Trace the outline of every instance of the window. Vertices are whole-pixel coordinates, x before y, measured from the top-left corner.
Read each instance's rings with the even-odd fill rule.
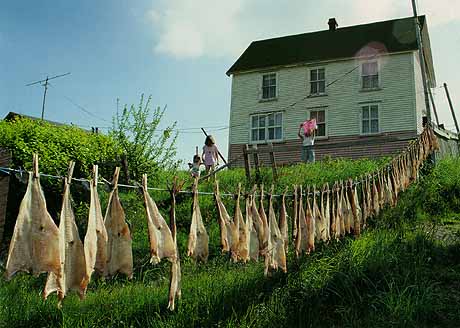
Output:
[[[374,62],[367,62],[362,64],[362,88],[365,89],[371,89],[378,88],[379,86],[379,78],[378,65],[377,61],[372,61]]]
[[[264,114],[251,115],[251,142],[271,141],[282,140],[282,115],[281,111],[276,113]]]
[[[310,93],[313,94],[324,94],[325,92],[325,70],[326,69],[323,68],[319,69],[314,69],[310,70],[310,86],[311,88]]]
[[[317,125],[316,137],[323,137],[327,136],[326,131],[326,117],[325,110],[311,110],[310,113],[310,119],[316,119]]]
[[[276,73],[269,73],[271,74],[266,74],[262,76],[262,99],[271,99],[276,98]]]
[[[379,124],[378,105],[367,105],[362,107],[362,134],[367,134],[378,133],[379,131]]]

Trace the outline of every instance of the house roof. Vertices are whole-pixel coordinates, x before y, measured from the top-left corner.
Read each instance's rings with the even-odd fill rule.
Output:
[[[41,119],[37,117],[21,114],[14,112],[10,112],[5,116],[4,120],[7,121],[11,121],[18,117],[22,118],[28,118],[28,119],[40,121]],[[59,126],[63,126],[67,124],[64,123],[56,122],[55,121],[43,120],[44,121],[51,124]]]
[[[227,72],[227,75],[248,71],[272,68],[282,66],[329,60],[340,59],[416,50],[418,49],[416,38],[415,22],[413,17],[404,18],[339,28],[334,31],[325,30],[321,31],[287,36],[251,42],[249,46]],[[424,45],[429,77],[431,81],[435,83],[434,72],[428,31],[425,16],[419,16],[422,29],[422,40]]]

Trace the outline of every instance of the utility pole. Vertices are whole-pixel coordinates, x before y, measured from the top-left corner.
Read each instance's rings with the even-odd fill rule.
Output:
[[[41,84],[44,88],[44,92],[42,106],[41,118],[43,121],[44,117],[45,105],[47,91],[49,83],[49,80],[61,77],[71,74],[70,72],[63,74],[55,76],[54,76],[50,78],[47,75],[46,79],[26,84],[26,86],[31,86],[37,84]]]
[[[447,83],[444,83],[444,87],[448,101],[449,105],[452,115],[456,127],[457,135],[460,137],[459,135],[460,133],[459,127],[454,110],[450,96],[447,85]]]
[[[430,106],[429,93],[428,89],[426,72],[425,65],[425,61],[423,49],[420,27],[415,0],[412,0],[412,5],[414,17],[415,26],[416,30],[416,36],[419,53],[419,59],[421,70],[424,90],[425,102],[427,117],[428,124],[431,124],[431,115]]]
[[[437,126],[439,127],[439,120],[436,107],[434,101],[433,96],[430,88],[429,90],[429,94],[431,102],[432,108],[433,106],[433,111],[434,113]]]

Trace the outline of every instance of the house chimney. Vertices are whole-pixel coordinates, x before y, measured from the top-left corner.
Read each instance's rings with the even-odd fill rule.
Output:
[[[335,18],[330,18],[328,22],[329,27],[329,31],[335,31],[338,26],[337,22]]]

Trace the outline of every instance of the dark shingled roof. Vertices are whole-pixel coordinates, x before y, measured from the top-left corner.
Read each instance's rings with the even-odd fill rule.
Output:
[[[311,62],[357,57],[375,54],[400,52],[404,51],[417,50],[415,23],[413,17],[405,18],[340,28],[333,31],[326,30],[251,42],[249,46],[227,72],[228,75],[240,72]],[[419,16],[422,29],[422,35],[430,80],[435,82],[429,38],[425,16]]]

